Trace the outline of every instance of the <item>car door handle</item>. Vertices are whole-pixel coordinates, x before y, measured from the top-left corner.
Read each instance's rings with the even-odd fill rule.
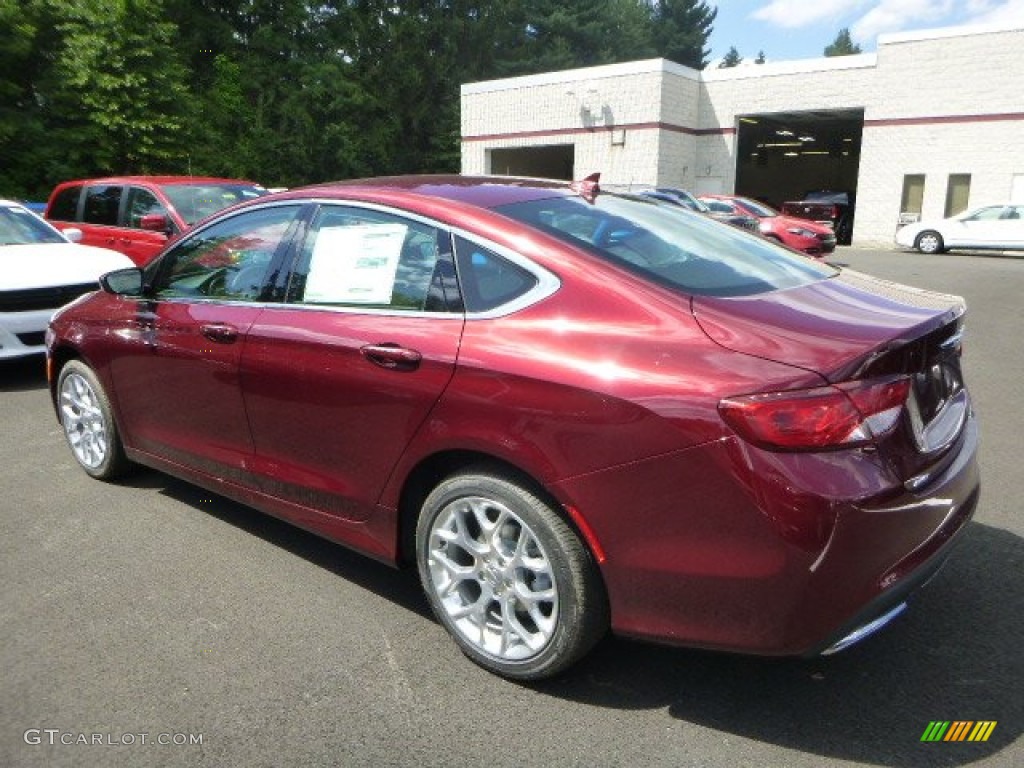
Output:
[[[422,360],[422,356],[418,351],[390,343],[381,343],[383,344],[368,345],[361,347],[360,352],[368,360],[376,365],[389,370],[408,371],[415,370]]]
[[[238,335],[238,329],[231,325],[222,323],[214,323],[210,324],[204,324],[199,328],[203,336],[212,341],[225,344],[230,344],[236,342]]]

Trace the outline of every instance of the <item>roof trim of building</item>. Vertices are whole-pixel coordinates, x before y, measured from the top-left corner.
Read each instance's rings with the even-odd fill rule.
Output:
[[[876,67],[878,57],[873,53],[842,56],[816,58],[771,62],[705,70],[700,73],[702,82],[711,82],[752,78],[759,78],[767,76],[797,74],[828,71],[869,68]]]
[[[1010,24],[969,25],[919,30],[904,32],[880,34],[876,40],[879,46],[909,42],[914,42],[1007,32],[1024,31],[1024,24],[1020,23]]]
[[[463,84],[460,91],[463,96],[514,89],[552,85],[562,85],[574,82],[583,82],[614,77],[656,73],[665,73],[672,74],[696,81],[700,79],[700,72],[665,59],[649,59],[608,65],[542,73],[503,79]]]

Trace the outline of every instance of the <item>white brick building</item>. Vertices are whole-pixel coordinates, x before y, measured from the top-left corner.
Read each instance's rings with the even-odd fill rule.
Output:
[[[901,214],[941,217],[974,205],[1024,199],[1024,27],[998,28],[964,27],[879,37],[877,53],[698,71],[659,59],[464,85],[462,89],[462,173],[491,173],[576,178],[600,170],[605,186],[678,186],[697,192],[738,192],[776,203],[799,198],[809,189],[832,189],[856,192],[855,243],[890,242]]]

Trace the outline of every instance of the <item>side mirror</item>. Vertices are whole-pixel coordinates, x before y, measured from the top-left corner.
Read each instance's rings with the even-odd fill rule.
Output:
[[[84,236],[83,231],[78,228],[69,228],[62,230],[62,234],[72,243],[77,243],[81,242]]]
[[[154,213],[143,215],[139,221],[139,228],[143,230],[163,233],[165,234],[169,233],[171,228],[168,217],[163,214]]]
[[[141,296],[143,292],[143,271],[137,267],[131,267],[110,272],[100,277],[99,282],[102,289],[110,294],[125,296]]]

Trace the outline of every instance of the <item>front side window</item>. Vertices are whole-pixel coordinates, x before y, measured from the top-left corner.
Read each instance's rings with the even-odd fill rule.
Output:
[[[141,187],[131,187],[128,192],[126,216],[126,225],[132,228],[141,228],[141,220],[144,215],[157,214],[167,216],[166,208],[162,205],[153,193]]]
[[[300,209],[298,205],[268,207],[233,216],[204,228],[182,242],[162,259],[154,289],[158,298],[208,298],[237,301],[253,301],[261,299],[271,265],[279,251],[285,247],[293,223]]]
[[[84,222],[92,224],[115,226],[118,224],[118,215],[123,187],[119,185],[95,185],[87,188],[83,218]]]
[[[499,206],[499,212],[584,249],[600,258],[626,268],[664,286],[690,294],[714,296],[743,296],[800,286],[835,276],[836,270],[826,265],[820,265],[768,241],[679,208],[644,198],[604,193],[597,196],[592,203],[580,197],[558,197]]]
[[[208,184],[166,184],[161,186],[161,190],[184,221],[190,226],[202,219],[230,206],[268,194],[266,189],[258,185],[234,183]]]
[[[964,218],[964,221],[992,221],[1000,219],[1004,212],[1004,206],[993,206],[978,210]]]
[[[769,206],[749,198],[742,198],[739,203],[753,215],[757,217],[768,218],[778,216],[779,212]]]
[[[439,263],[443,255],[451,250],[449,234],[431,226],[380,211],[344,206],[323,206],[314,218],[288,287],[287,300],[291,303],[414,311],[444,311],[447,307],[444,296],[443,275]]]

